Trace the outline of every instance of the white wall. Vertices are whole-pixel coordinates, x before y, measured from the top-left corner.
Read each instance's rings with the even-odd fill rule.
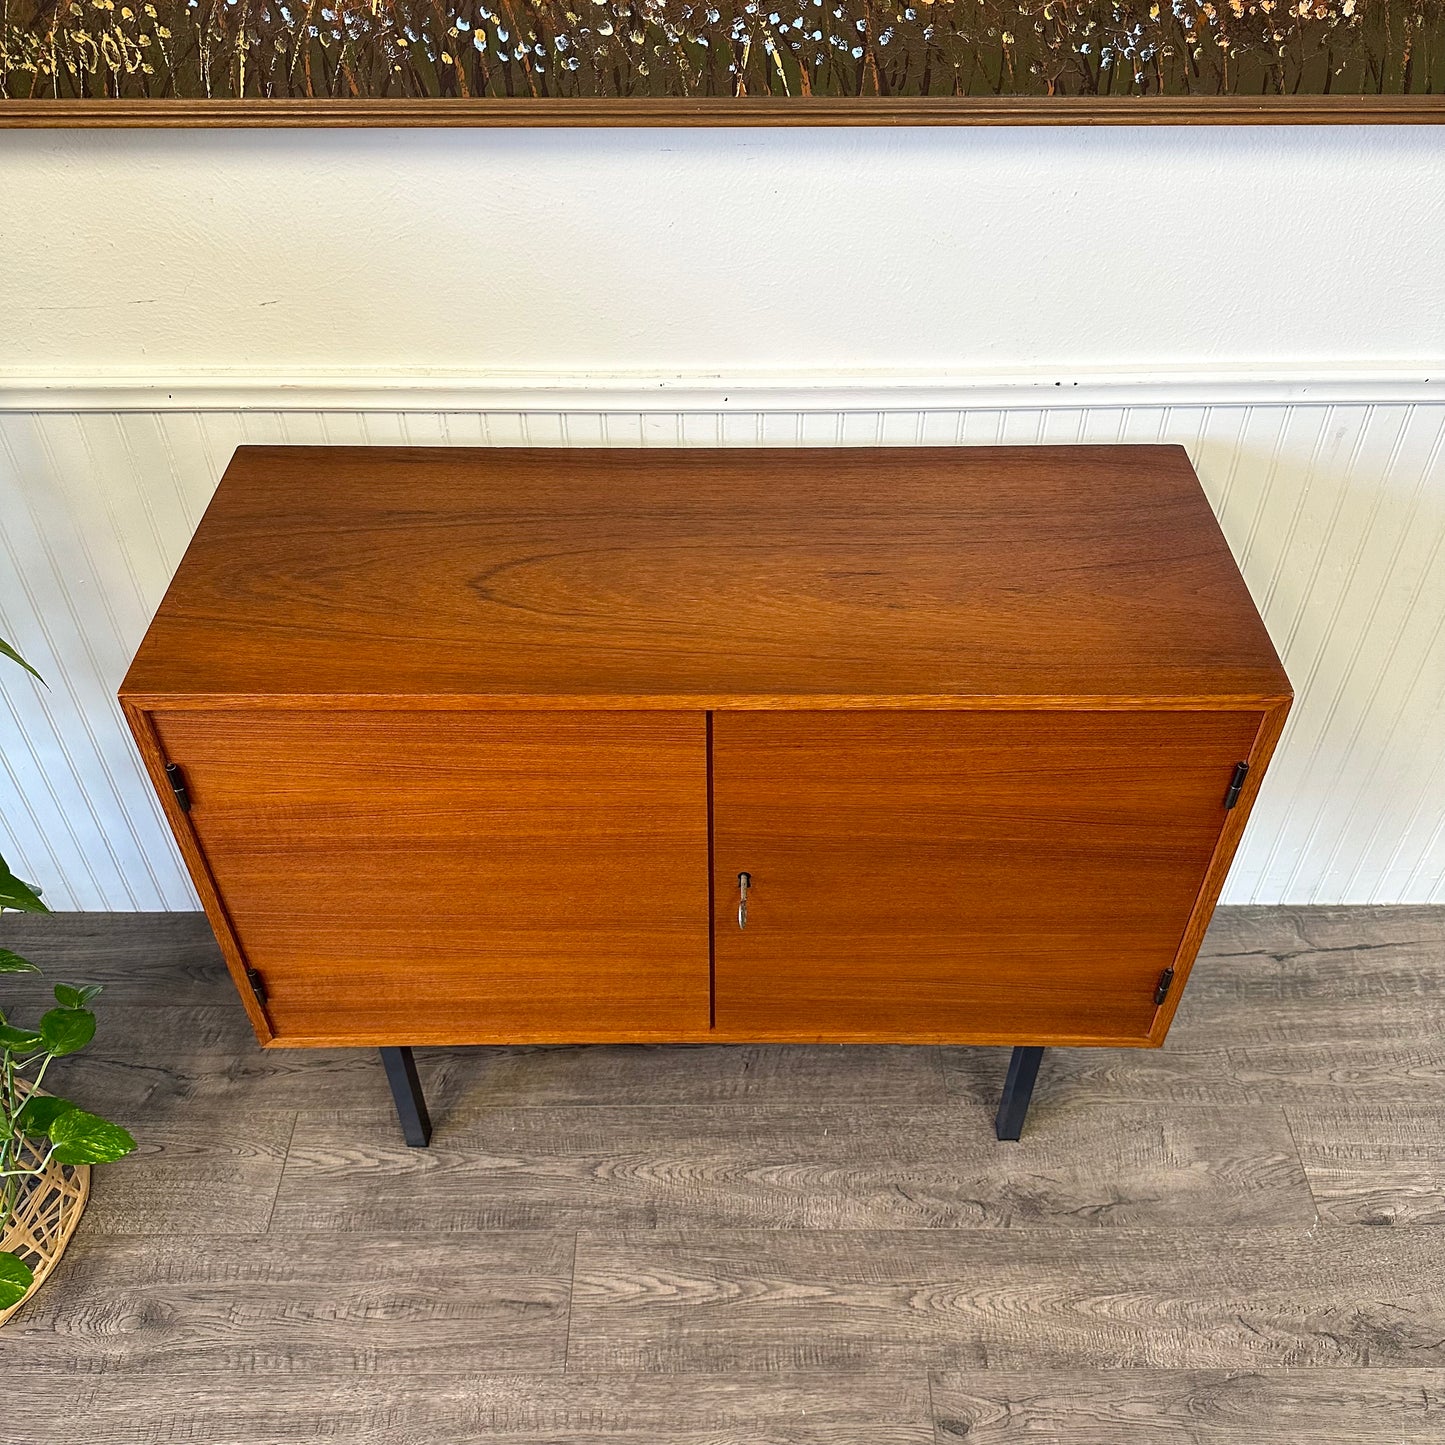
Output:
[[[707,131],[0,132],[1,368],[97,371],[126,367],[626,370],[1063,368],[1180,363],[1439,362],[1445,355],[1445,133],[1436,127]]]
[[[48,694],[7,673],[0,682],[0,848],[61,907],[187,907],[194,902],[110,702],[115,684],[236,441],[760,442],[1180,439],[1188,446],[1302,697],[1225,896],[1234,901],[1445,901],[1445,173],[1439,129],[1133,130],[0,133],[0,633],[22,641],[53,680]]]

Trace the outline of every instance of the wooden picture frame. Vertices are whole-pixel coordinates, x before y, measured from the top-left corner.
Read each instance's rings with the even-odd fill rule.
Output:
[[[1445,0],[0,0],[0,126],[561,126],[1415,124],[1445,121]]]

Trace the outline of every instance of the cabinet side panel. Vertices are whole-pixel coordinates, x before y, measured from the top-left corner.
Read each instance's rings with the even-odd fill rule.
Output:
[[[182,810],[165,774],[166,757],[155,727],[154,715],[121,698],[121,706],[168,823],[199,896],[248,1017],[261,1043],[267,1044],[274,1038],[267,1016],[246,978],[246,962],[200,842]]]
[[[1248,759],[1250,771],[1235,807],[1228,814],[1187,926],[1174,964],[1176,975],[1173,987],[1157,1014],[1147,1042],[1152,1046],[1160,1046],[1166,1037],[1184,992],[1184,988],[1205,935],[1265,775],[1289,714],[1291,703],[1287,701],[1274,707],[1262,717]]]
[[[276,1042],[303,1044],[467,1043],[655,1038],[706,1031],[709,1018],[706,753],[703,714],[292,712],[173,712],[156,719],[166,756],[184,766],[194,828],[248,963],[261,973]]]

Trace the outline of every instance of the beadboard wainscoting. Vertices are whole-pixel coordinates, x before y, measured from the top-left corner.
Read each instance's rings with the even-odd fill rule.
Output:
[[[233,448],[240,443],[474,445],[923,444],[1178,442],[1187,447],[1298,692],[1296,707],[1225,892],[1226,903],[1445,903],[1445,390],[1431,378],[1374,381],[1341,375],[1262,382],[1156,378],[1021,386],[794,378],[785,385],[546,383],[446,386],[422,377],[369,385],[189,382],[0,382],[0,633],[17,642],[49,679],[48,690],[8,674],[3,687],[5,740],[0,752],[0,846],[20,874],[44,881],[52,907],[88,909],[189,909],[197,903],[123,726],[113,693]]]

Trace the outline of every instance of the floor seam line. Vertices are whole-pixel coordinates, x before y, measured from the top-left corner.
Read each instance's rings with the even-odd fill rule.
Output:
[[[564,1336],[564,1356],[561,1369],[565,1375],[570,1369],[570,1340],[577,1279],[576,1271],[580,1244],[580,1230],[574,1230],[573,1235],[573,1250],[569,1274],[567,1314]]]
[[[287,1170],[289,1167],[291,1150],[299,1122],[299,1111],[292,1110],[291,1115],[291,1125],[282,1156],[282,1163],[267,1218],[261,1232],[269,1235],[279,1202],[279,1198]]]
[[[1290,1108],[1282,1103],[1279,1107],[1304,1181],[1310,1198],[1314,1218],[1312,1228],[1317,1227],[1324,1223],[1319,1201],[1314,1191],[1309,1170],[1305,1163],[1295,1130],[1294,1123],[1290,1116]]]

